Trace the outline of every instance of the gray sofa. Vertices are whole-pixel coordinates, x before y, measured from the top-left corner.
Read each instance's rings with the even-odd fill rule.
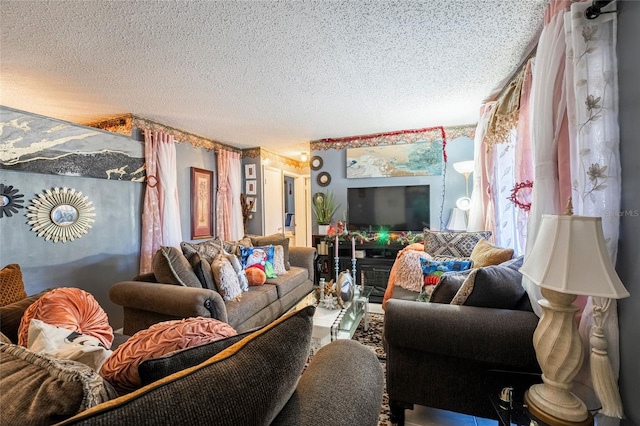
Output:
[[[481,268],[475,277],[475,285],[465,304],[459,305],[448,304],[468,277],[468,273],[445,274],[432,294],[430,302],[419,302],[405,292],[398,292],[397,296],[410,300],[403,300],[393,297],[389,299],[385,309],[384,342],[387,358],[387,389],[389,396],[392,419],[400,425],[404,424],[404,410],[416,404],[487,418],[498,418],[490,402],[490,394],[499,392],[500,384],[493,381],[494,372],[498,371],[509,381],[509,372],[530,373],[533,381],[538,381],[540,372],[533,345],[533,334],[539,319],[532,310],[526,292],[522,289],[517,265],[505,266],[499,265]]]
[[[0,378],[0,408],[3,414],[2,424],[118,425],[196,425],[201,424],[230,425],[377,425],[384,387],[382,367],[374,353],[358,342],[350,340],[335,341],[324,347],[308,362],[315,307],[310,306],[290,313],[257,331],[174,352],[142,363],[138,369],[145,385],[141,390],[115,398],[111,392],[98,392],[98,388],[112,388],[107,382],[97,387],[96,373],[76,361],[66,361],[63,370],[32,355],[22,357],[12,356],[12,344],[0,343],[1,371]],[[10,318],[19,319],[27,306],[41,295],[2,308],[2,332],[9,336],[16,336],[19,321],[4,321]],[[150,379],[150,370],[142,368],[144,363],[151,363],[155,379]],[[22,386],[16,380],[29,374],[29,383]]]
[[[315,248],[303,247],[290,247],[289,252],[290,269],[285,274],[269,280],[263,285],[250,287],[248,292],[244,292],[238,301],[225,301],[216,290],[155,282],[154,273],[138,277],[139,281],[122,281],[113,285],[109,291],[110,300],[124,308],[124,318],[123,333],[129,335],[162,321],[198,316],[214,318],[228,323],[239,333],[266,325],[279,317],[312,291],[314,279],[314,266]]]

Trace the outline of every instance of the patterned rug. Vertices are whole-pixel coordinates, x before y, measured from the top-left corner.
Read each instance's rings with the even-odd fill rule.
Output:
[[[369,327],[368,331],[364,332],[364,320],[360,323],[352,339],[358,341],[368,347],[375,352],[382,366],[386,382],[386,354],[383,348],[382,339],[384,315],[372,313],[369,316]],[[391,426],[392,424],[389,418],[390,411],[388,397],[385,383],[385,389],[383,395],[383,399],[379,419],[378,426]]]

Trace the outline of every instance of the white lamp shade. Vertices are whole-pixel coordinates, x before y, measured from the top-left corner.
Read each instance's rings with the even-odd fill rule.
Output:
[[[453,208],[447,225],[447,229],[454,231],[463,231],[467,229],[467,219],[466,215],[464,211],[458,208]]]
[[[456,171],[461,174],[465,174],[466,173],[468,174],[473,172],[475,167],[475,163],[472,159],[468,161],[463,161],[454,163],[453,166]]]
[[[630,295],[616,273],[606,248],[602,227],[602,219],[598,217],[591,217],[572,215],[543,215],[538,233],[531,251],[519,271],[536,285],[563,293],[620,299]]]

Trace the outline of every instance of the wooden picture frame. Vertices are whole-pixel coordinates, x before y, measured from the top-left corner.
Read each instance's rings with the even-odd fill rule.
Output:
[[[191,239],[198,239],[213,238],[213,218],[214,216],[213,205],[214,184],[212,171],[191,167]]]

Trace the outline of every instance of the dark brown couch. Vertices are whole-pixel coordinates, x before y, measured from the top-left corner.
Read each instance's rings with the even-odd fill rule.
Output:
[[[404,419],[404,410],[416,404],[487,418],[498,418],[490,402],[490,394],[499,392],[491,379],[492,371],[540,373],[533,345],[533,334],[539,319],[532,310],[526,292],[516,301],[518,293],[512,291],[509,295],[512,305],[508,309],[483,306],[451,305],[450,300],[466,277],[457,275],[438,291],[434,291],[431,301],[426,303],[412,300],[389,299],[385,312],[384,341],[387,357],[387,387],[393,420],[403,425]],[[505,272],[513,278],[512,286],[496,283],[498,289],[510,288],[520,292],[520,273],[512,274],[517,267]],[[474,292],[482,290],[486,293],[480,295],[488,301],[496,300],[496,295],[488,294],[489,287],[476,284]],[[487,272],[500,272],[500,267],[488,267]]]
[[[289,252],[290,270],[285,274],[269,280],[262,286],[250,287],[249,292],[244,292],[239,301],[224,301],[220,294],[214,290],[142,281],[122,281],[113,285],[109,291],[110,300],[124,308],[124,334],[131,335],[156,323],[163,321],[199,316],[218,319],[229,324],[238,332],[248,331],[268,324],[279,317],[313,290],[315,248],[301,247],[290,247]],[[148,274],[146,278],[153,282],[153,274]]]

